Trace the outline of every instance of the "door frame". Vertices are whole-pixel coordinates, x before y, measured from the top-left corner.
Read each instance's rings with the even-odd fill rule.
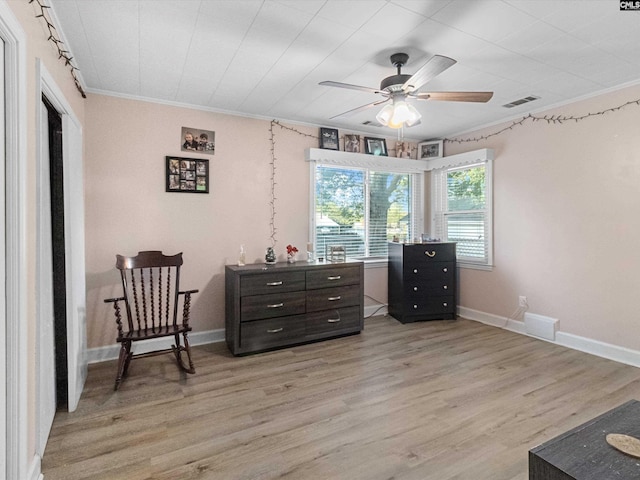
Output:
[[[7,346],[0,361],[7,379],[5,395],[0,396],[0,442],[2,446],[0,480],[26,478],[28,467],[27,449],[28,399],[27,395],[29,362],[27,337],[28,331],[27,316],[27,286],[26,229],[27,113],[26,36],[24,31],[6,2],[0,2],[0,36],[5,45],[4,59],[5,95],[5,157],[4,161],[5,211],[5,254],[4,271],[6,282],[4,288],[6,301],[5,310],[0,317],[0,340]]]
[[[40,60],[36,58],[36,93],[39,99],[38,103],[36,125],[36,137],[38,142],[42,142],[46,133],[41,130],[41,115],[40,104],[43,94],[60,115],[62,120],[65,229],[65,261],[67,301],[67,350],[68,390],[68,409],[71,413],[76,409],[87,377],[88,367],[86,332],[86,302],[84,228],[84,202],[82,156],[82,129],[76,116],[52,77]],[[49,158],[42,158],[42,148],[38,148],[37,175],[43,162],[48,162]],[[44,258],[43,252],[38,252],[38,258]],[[38,424],[38,432],[45,426]],[[38,404],[35,409],[39,411]]]

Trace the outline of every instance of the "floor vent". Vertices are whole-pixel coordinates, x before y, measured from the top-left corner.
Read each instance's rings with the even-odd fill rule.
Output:
[[[559,321],[557,319],[536,314],[526,312],[524,316],[525,333],[529,335],[548,340],[555,341],[555,336]]]
[[[533,96],[528,96],[514,101],[510,103],[503,105],[503,107],[508,108],[512,108],[538,99],[541,97]]]

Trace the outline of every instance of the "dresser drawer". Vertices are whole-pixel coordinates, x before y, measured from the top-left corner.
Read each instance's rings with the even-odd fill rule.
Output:
[[[256,275],[243,276],[240,281],[240,295],[244,296],[296,291],[305,290],[305,272],[301,271],[299,272],[279,272],[267,273]]]
[[[310,270],[306,272],[306,286],[307,290],[348,285],[355,285],[360,283],[360,267],[354,266],[353,267],[333,268],[325,268],[317,270]]]
[[[428,243],[424,244],[418,244],[407,246],[405,246],[403,254],[404,256],[404,262],[411,264],[415,262],[432,261],[436,262],[443,261],[453,261],[456,257],[456,247],[455,243]]]
[[[359,285],[352,285],[350,286],[319,289],[306,292],[306,308],[308,312],[332,309],[355,305],[359,305],[360,301],[360,289]]]
[[[412,282],[408,281],[405,286],[404,293],[406,298],[411,302],[422,299],[426,296],[450,296],[454,294],[453,290],[454,288],[453,282],[432,281],[430,278],[428,281],[416,282]]]
[[[265,320],[258,320],[250,322],[243,322],[240,326],[240,349],[247,351],[256,351],[283,345],[302,340],[305,334],[306,317],[303,314],[298,316],[284,317]]]
[[[455,312],[456,308],[454,296],[432,296],[434,297],[412,298],[406,300],[405,314],[409,315],[418,314],[428,314],[451,313]]]
[[[305,312],[305,308],[306,300],[304,291],[293,292],[263,295],[257,295],[242,297],[241,302],[241,322],[291,315],[302,314]]]
[[[316,312],[307,315],[307,326],[306,330],[307,336],[311,336],[321,334],[329,334],[332,332],[340,333],[340,331],[351,329],[358,330],[362,320],[360,316],[360,306],[329,310],[324,312]]]
[[[417,278],[421,279],[428,278],[436,279],[441,282],[443,281],[452,282],[455,276],[455,262],[437,262],[421,259],[422,261],[410,263],[408,262],[403,265],[403,273],[406,280],[410,282]]]

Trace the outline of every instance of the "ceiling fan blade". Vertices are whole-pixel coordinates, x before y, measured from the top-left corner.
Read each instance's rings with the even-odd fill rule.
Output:
[[[386,93],[386,92],[373,88],[350,84],[332,81],[323,81],[318,84],[320,85],[329,86],[343,88],[358,90],[367,92],[372,93]]]
[[[476,102],[485,103],[489,101],[493,96],[493,92],[425,92],[427,93],[413,94],[409,94],[410,97],[426,100],[426,99],[440,101]]]
[[[418,90],[426,83],[456,63],[456,60],[450,58],[445,56],[435,55],[424,65],[405,82],[402,87],[402,91],[409,92]]]
[[[339,114],[332,117],[330,117],[330,119],[334,119],[340,117],[352,115],[361,111],[363,111],[371,107],[387,102],[390,98],[386,98],[386,99],[374,102],[364,105],[355,108]]]

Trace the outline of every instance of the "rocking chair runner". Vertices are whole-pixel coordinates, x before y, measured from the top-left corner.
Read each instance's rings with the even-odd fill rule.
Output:
[[[199,290],[179,291],[180,268],[183,263],[182,253],[167,257],[161,251],[143,251],[132,257],[117,255],[116,267],[120,270],[124,293],[122,297],[105,299],[104,303],[113,303],[118,331],[117,341],[121,343],[117,373],[114,390],[118,389],[123,378],[126,374],[131,360],[140,357],[173,352],[179,368],[186,373],[195,373],[187,333],[193,329],[189,325],[191,295]],[[169,348],[133,355],[132,344],[139,341],[155,339],[173,335],[176,343]],[[120,302],[124,302],[128,331],[123,330],[121,306]],[[182,318],[178,320],[178,309],[181,297],[183,299]],[[182,352],[186,353],[188,365],[182,359]],[[185,345],[181,345],[180,335]]]

